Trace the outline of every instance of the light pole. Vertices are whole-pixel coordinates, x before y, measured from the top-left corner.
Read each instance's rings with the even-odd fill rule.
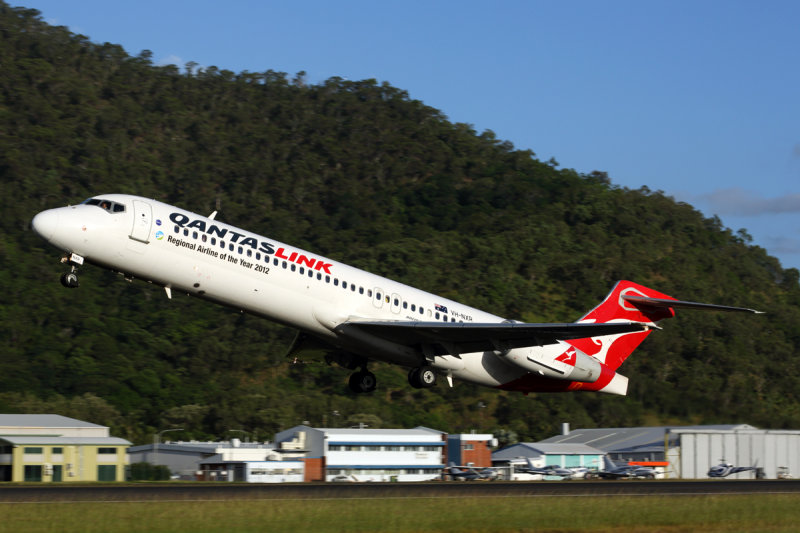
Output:
[[[249,433],[247,431],[240,429],[229,429],[228,432],[240,432],[244,434],[245,436],[245,442],[248,442],[249,437]]]
[[[162,430],[154,434],[154,460],[153,462],[154,466],[158,466],[158,445],[160,442],[160,438],[162,434],[167,432],[174,431],[182,431],[184,428],[172,428],[168,429]]]

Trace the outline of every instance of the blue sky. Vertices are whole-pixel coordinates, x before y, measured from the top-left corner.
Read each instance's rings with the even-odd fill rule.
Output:
[[[518,148],[533,150],[541,160],[555,159],[561,166],[583,172],[606,171],[614,184],[636,189],[644,185],[691,204],[709,216],[716,214],[733,231],[743,228],[785,267],[800,268],[800,7],[800,2],[785,0],[746,1],[732,0],[608,0],[378,1],[160,0],[5,0],[12,4],[41,10],[45,21],[85,35],[92,41],[121,44],[131,56],[150,49],[155,63],[185,65],[187,61],[237,72],[275,70],[294,74],[303,69],[312,84],[336,75],[351,80],[374,78],[409,92],[410,96],[442,111],[452,121],[472,124],[478,132],[489,129]]]

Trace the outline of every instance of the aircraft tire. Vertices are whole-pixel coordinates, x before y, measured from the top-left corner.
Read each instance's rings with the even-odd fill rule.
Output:
[[[415,368],[410,371],[408,377],[409,382],[413,387],[421,389],[426,388],[430,388],[436,384],[436,374],[433,368],[427,365],[425,366]]]
[[[376,389],[377,383],[375,375],[368,371],[361,371],[351,374],[349,381],[349,387],[353,392],[360,393],[372,392]]]
[[[78,276],[73,272],[67,272],[62,275],[60,279],[61,283],[64,287],[71,288],[78,288],[79,284]]]

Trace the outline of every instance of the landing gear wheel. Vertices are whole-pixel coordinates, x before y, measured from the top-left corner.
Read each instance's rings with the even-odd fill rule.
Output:
[[[60,279],[61,283],[64,287],[71,288],[76,288],[79,286],[79,282],[77,274],[73,271],[62,274]]]
[[[433,387],[436,383],[437,377],[433,368],[429,366],[422,366],[411,370],[408,375],[409,382],[413,387],[422,389],[423,388],[428,388]]]
[[[377,385],[377,381],[374,374],[366,370],[362,370],[352,374],[349,379],[349,387],[353,392],[360,393],[365,393],[374,391]]]

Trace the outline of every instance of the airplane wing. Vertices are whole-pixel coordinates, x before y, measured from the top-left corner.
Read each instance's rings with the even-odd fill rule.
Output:
[[[510,349],[531,346],[540,346],[566,340],[627,333],[637,331],[644,331],[654,326],[637,322],[589,323],[563,323],[543,324],[510,322],[498,323],[454,323],[398,321],[349,321],[335,328],[341,333],[346,335],[348,331],[357,330],[396,343],[408,346],[425,346],[431,355],[458,355],[462,353],[469,353]]]

